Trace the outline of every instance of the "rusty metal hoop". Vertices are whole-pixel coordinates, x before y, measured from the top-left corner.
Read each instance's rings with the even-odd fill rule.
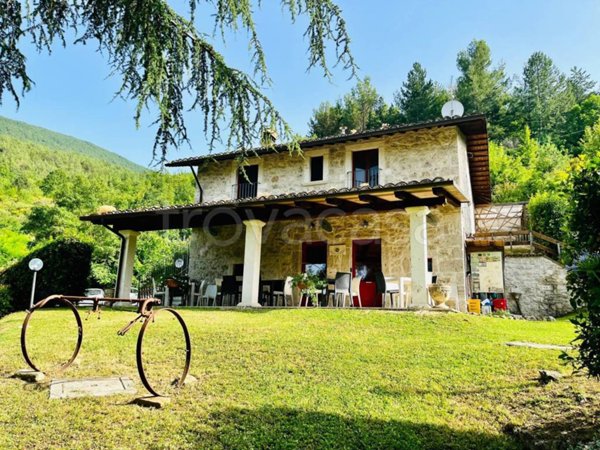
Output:
[[[186,359],[184,369],[182,375],[178,380],[177,385],[178,388],[182,386],[188,374],[191,361],[191,342],[190,335],[184,320],[178,312],[171,308],[161,308],[152,311],[145,319],[140,330],[138,337],[136,351],[136,356],[138,372],[141,380],[143,384],[150,393],[158,397],[163,396],[154,389],[147,378],[144,370],[142,357],[143,351],[143,341],[148,324],[153,320],[155,314],[162,311],[169,312],[174,315],[181,326],[184,334],[186,346]]]
[[[81,347],[83,336],[83,325],[79,314],[75,306],[67,299],[59,295],[54,295],[44,299],[33,306],[26,316],[23,323],[21,331],[21,349],[25,360],[32,369],[38,372],[43,372],[32,361],[28,354],[26,342],[26,336],[30,319],[35,311],[42,308],[50,301],[56,301],[66,306],[73,312],[78,328],[78,337],[74,352],[69,360],[65,363],[59,366],[58,370],[62,371],[68,368],[73,363],[79,352]]]

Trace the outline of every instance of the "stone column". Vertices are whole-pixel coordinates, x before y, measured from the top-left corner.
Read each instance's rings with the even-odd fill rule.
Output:
[[[122,252],[120,256],[119,267],[119,273],[117,290],[116,297],[121,298],[129,298],[130,294],[133,274],[133,267],[135,259],[135,255],[137,242],[137,238],[140,233],[132,230],[123,230],[119,232],[126,238],[123,246],[122,244]]]
[[[430,211],[427,206],[416,206],[414,207],[407,207],[406,210],[410,218],[410,239],[411,269],[411,280],[412,306],[418,308],[429,307],[429,295],[427,287],[427,227],[426,218]]]
[[[260,269],[261,265],[262,230],[266,223],[259,220],[247,220],[243,222],[245,226],[245,239],[244,262],[243,273],[242,300],[237,306],[254,307],[261,307],[258,301],[259,297]]]

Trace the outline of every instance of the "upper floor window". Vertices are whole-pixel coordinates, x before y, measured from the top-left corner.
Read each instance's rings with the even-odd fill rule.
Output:
[[[234,187],[234,196],[238,199],[257,197],[258,185],[258,165],[249,165],[239,169],[238,168],[237,183]]]
[[[379,166],[378,149],[373,150],[353,151],[352,158],[351,187],[358,187],[365,186],[374,187],[379,184]]]
[[[324,178],[324,156],[314,156],[310,158],[310,182],[318,181],[322,181]]]

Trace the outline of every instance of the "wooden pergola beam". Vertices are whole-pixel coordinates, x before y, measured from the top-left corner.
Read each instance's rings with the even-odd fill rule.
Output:
[[[409,192],[405,191],[394,191],[394,196],[399,199],[405,201],[409,201],[413,202],[418,200],[420,199],[413,194]]]
[[[308,201],[294,201],[294,204],[296,207],[305,209],[308,211],[320,213],[330,208],[329,206],[320,203]]]
[[[387,200],[383,199],[380,197],[370,194],[359,194],[358,198],[359,198],[360,201],[366,202],[373,206],[384,205],[391,203]]]
[[[329,204],[340,208],[346,210],[351,210],[362,207],[363,205],[351,201],[346,199],[335,197],[329,197],[324,200]]]
[[[433,187],[432,190],[433,194],[437,196],[438,197],[443,197],[445,198],[447,202],[456,207],[460,207],[461,203],[458,199],[451,194],[448,190],[442,187]]]

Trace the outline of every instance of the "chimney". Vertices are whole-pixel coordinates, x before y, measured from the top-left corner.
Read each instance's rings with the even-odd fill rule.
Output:
[[[343,126],[339,127],[339,134],[342,135],[346,135],[347,133],[347,128],[346,126]]]
[[[264,148],[265,147],[271,146],[276,144],[278,138],[278,134],[274,129],[270,128],[266,128],[262,130],[261,140],[261,144]]]

